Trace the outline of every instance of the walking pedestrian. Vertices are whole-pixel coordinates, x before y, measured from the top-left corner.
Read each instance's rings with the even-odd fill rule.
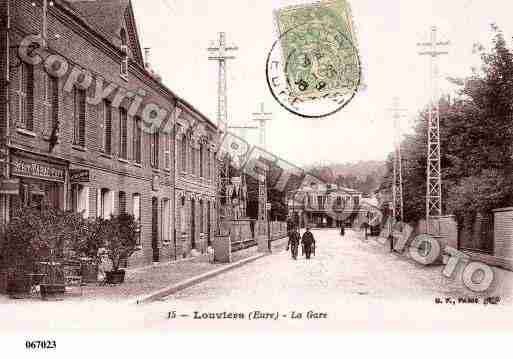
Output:
[[[297,260],[299,243],[300,243],[300,234],[297,229],[297,228],[293,227],[288,236],[289,238],[287,246],[287,251],[288,251],[290,247],[291,252],[291,255],[294,260]]]
[[[304,253],[306,257],[307,260],[309,260],[312,253],[312,249],[315,248],[315,240],[313,235],[310,230],[309,226],[306,227],[306,232],[303,234],[301,242],[302,242]]]
[[[345,235],[345,225],[342,221],[340,229],[340,235],[343,236]]]

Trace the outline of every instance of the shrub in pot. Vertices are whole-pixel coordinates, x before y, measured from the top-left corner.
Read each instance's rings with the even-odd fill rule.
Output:
[[[62,261],[66,253],[73,248],[79,234],[76,229],[83,219],[79,214],[68,211],[63,211],[58,209],[25,207],[16,212],[4,229],[2,237],[2,256],[0,262],[0,271],[4,271],[9,274],[7,286],[10,291],[20,291],[29,293],[31,283],[28,274],[38,271],[37,263],[44,262],[50,263],[44,272],[46,276],[41,288],[47,285],[60,286],[60,291],[64,290],[64,278],[59,273],[57,262]]]
[[[83,282],[88,283],[93,283],[97,282],[98,276],[98,269],[103,259],[101,254],[101,250],[104,245],[105,229],[109,223],[107,220],[100,218],[96,218],[92,219],[84,219],[80,224],[77,229],[79,239],[76,241],[74,250],[82,256],[80,259],[81,263]]]
[[[135,220],[134,216],[127,214],[122,214],[112,217],[105,222],[103,229],[103,242],[106,255],[112,263],[112,270],[106,272],[106,282],[110,284],[119,284],[124,282],[125,275],[125,271],[119,268],[122,261],[128,259],[137,249],[137,234],[139,229],[139,225]]]

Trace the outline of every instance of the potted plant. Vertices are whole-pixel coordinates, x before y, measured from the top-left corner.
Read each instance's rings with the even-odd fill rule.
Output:
[[[39,254],[36,246],[34,246],[33,239],[37,234],[37,220],[31,215],[32,211],[27,211],[26,215],[14,215],[10,222],[3,228],[2,235],[2,253],[0,263],[0,272],[4,272],[3,277],[5,281],[3,285],[7,294],[15,296],[30,293],[30,281],[28,276],[33,270]]]
[[[74,250],[81,255],[81,273],[83,278],[83,282],[88,283],[96,283],[98,279],[98,269],[103,259],[101,248],[104,246],[105,228],[108,223],[107,220],[100,218],[95,218],[93,219],[85,219],[79,224],[77,230],[78,234],[78,239],[75,244]]]
[[[47,208],[42,210],[36,210],[34,214],[33,224],[37,230],[36,235],[33,240],[33,245],[37,248],[39,255],[44,261],[41,270],[46,275],[43,283],[40,284],[41,294],[43,298],[57,294],[64,294],[66,287],[63,263],[76,255],[77,244],[83,235],[82,227],[84,226],[84,220],[81,214],[70,211],[64,211],[57,209]]]
[[[109,284],[120,284],[124,282],[125,276],[125,271],[120,269],[120,265],[123,260],[127,260],[137,249],[137,236],[139,225],[135,220],[134,216],[127,214],[119,214],[121,215],[111,217],[110,219],[106,220],[103,230],[103,241],[107,256],[111,262],[112,266],[112,271],[106,271],[106,282]]]

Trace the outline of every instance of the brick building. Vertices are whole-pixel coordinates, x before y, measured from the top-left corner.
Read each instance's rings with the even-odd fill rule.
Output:
[[[217,130],[214,124],[184,101],[179,99],[177,104],[176,135],[176,142],[175,181],[176,189],[175,198],[176,208],[175,215],[176,231],[182,244],[182,255],[189,253],[194,250],[203,254],[211,241],[216,230],[215,226],[216,212],[217,169],[215,156],[217,139]]]
[[[186,147],[190,154],[185,157],[190,166],[215,166],[212,150],[215,128],[205,117],[163,85],[157,75],[151,71],[143,58],[132,7],[129,0],[63,1],[49,1],[47,10],[42,0],[0,0],[0,152],[4,166],[0,188],[0,214],[2,223],[7,222],[15,209],[25,204],[46,205],[83,212],[85,216],[107,216],[122,212],[133,213],[141,224],[139,251],[131,257],[129,266],[172,260],[200,244],[199,233],[203,231],[194,220],[189,220],[189,236],[184,244],[175,234],[175,220],[185,220],[177,214],[175,199],[184,198],[175,193],[175,180],[179,186],[179,191],[198,209],[185,212],[198,216],[207,205],[211,212],[215,194],[214,181],[189,170],[175,174],[177,145],[183,140],[175,141],[175,126],[181,130],[180,119],[189,116],[204,124],[186,135],[190,144]],[[26,46],[26,39],[32,35],[31,43],[38,43],[40,47]],[[30,61],[21,61],[19,48]],[[199,128],[205,129],[206,136],[199,133]],[[206,153],[198,159],[200,149]],[[210,223],[201,228],[214,228]]]

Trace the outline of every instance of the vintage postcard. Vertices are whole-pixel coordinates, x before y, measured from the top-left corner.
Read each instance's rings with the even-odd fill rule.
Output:
[[[353,91],[358,88],[360,77],[360,65],[358,55],[356,36],[354,32],[349,4],[344,0],[337,0],[298,6],[291,6],[276,10],[276,20],[279,31],[285,75],[290,89],[290,96],[299,98],[305,101],[317,100],[328,95],[338,93],[343,94]]]
[[[407,351],[391,347],[391,355],[441,355],[450,334],[513,333],[513,46],[512,4],[502,0],[322,0],[0,0],[0,345],[12,347],[13,353],[74,355],[94,353],[127,357],[175,355],[261,355],[256,349],[269,350],[271,356],[293,356],[296,349],[311,356],[380,357],[393,340],[377,343],[372,335],[400,334],[395,344],[413,343],[405,334],[421,335],[422,342]],[[448,344],[460,356],[492,357],[491,346],[472,340],[452,340]],[[251,336],[247,346],[234,338],[245,333]],[[274,343],[286,351],[280,355],[269,346]],[[314,345],[312,335],[321,341],[330,339],[328,344]],[[346,338],[362,334],[362,342]],[[423,337],[443,333],[443,339]],[[227,342],[215,338],[226,333]]]

